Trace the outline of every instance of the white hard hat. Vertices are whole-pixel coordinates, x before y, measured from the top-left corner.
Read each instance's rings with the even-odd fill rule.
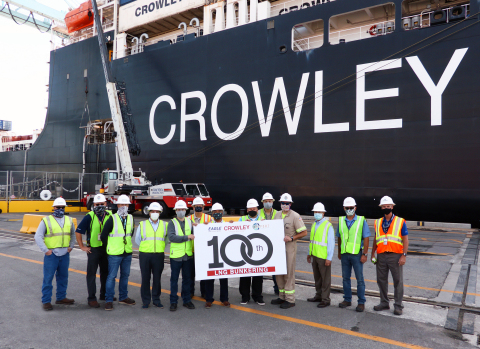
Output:
[[[93,204],[94,203],[103,203],[107,201],[104,195],[102,194],[96,194],[94,198]]]
[[[388,196],[385,196],[381,198],[379,206],[384,205],[395,205],[395,204],[392,199],[392,198]]]
[[[289,202],[293,203],[293,201],[291,195],[287,193],[285,193],[281,195],[280,200],[282,202]]]
[[[162,206],[157,202],[153,202],[149,205],[148,210],[150,211],[154,210],[162,212],[163,210]]]
[[[52,206],[54,207],[61,206],[67,206],[66,201],[61,197],[59,197],[55,199]]]
[[[259,205],[256,199],[251,199],[249,200],[248,200],[246,208],[251,208],[258,207]]]
[[[180,200],[175,203],[175,205],[174,210],[181,209],[187,209],[187,205],[184,200]]]
[[[314,205],[314,209],[313,207],[312,211],[317,212],[326,212],[325,207],[322,203],[318,202]]]
[[[264,194],[262,198],[262,203],[265,200],[271,200],[275,201],[273,197],[270,193],[269,194],[268,192]]]
[[[345,207],[349,207],[356,206],[356,202],[355,202],[354,198],[350,197],[348,197],[344,199],[343,206]]]
[[[215,203],[212,207],[211,210],[213,211],[218,210],[222,210],[222,211],[224,210],[223,206],[219,203]]]
[[[117,200],[116,202],[117,206],[119,204],[131,204],[129,197],[126,195],[120,195]]]
[[[196,197],[193,201],[192,205],[204,205],[204,202],[202,198],[198,197]]]

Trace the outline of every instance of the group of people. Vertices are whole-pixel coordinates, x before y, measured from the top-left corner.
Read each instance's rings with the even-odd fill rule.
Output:
[[[93,308],[100,308],[98,300],[105,301],[105,310],[113,310],[116,278],[119,270],[119,304],[136,305],[135,301],[128,297],[128,286],[134,239],[139,248],[139,261],[142,279],[141,290],[142,308],[148,308],[152,302],[154,307],[163,308],[160,298],[161,290],[161,277],[164,267],[165,242],[170,241],[170,311],[176,311],[178,303],[178,282],[181,271],[182,275],[181,295],[183,306],[189,309],[196,309],[191,299],[195,293],[194,230],[200,224],[216,224],[224,222],[224,209],[219,202],[212,206],[210,215],[204,213],[204,200],[196,197],[192,203],[193,213],[188,217],[186,201],[178,200],[174,208],[176,216],[168,223],[159,219],[163,207],[155,201],[149,205],[149,219],[140,223],[134,232],[134,219],[128,212],[130,201],[129,196],[121,195],[116,202],[118,210],[115,214],[107,210],[105,195],[99,194],[94,196],[93,210],[86,215],[76,229],[71,218],[65,215],[66,201],[60,197],[55,200],[53,214],[42,219],[35,235],[35,241],[45,255],[42,294],[43,309],[52,310],[53,276],[57,277],[56,304],[73,305],[75,300],[66,298],[68,279],[69,255],[76,240],[82,251],[87,253],[87,273],[88,305]],[[317,308],[330,306],[331,267],[335,246],[335,234],[338,239],[338,257],[341,261],[344,293],[344,300],[339,305],[340,309],[352,306],[351,273],[353,267],[357,283],[358,304],[355,311],[363,312],[365,308],[365,285],[363,277],[363,265],[368,258],[370,230],[364,216],[356,216],[356,201],[348,196],[343,204],[346,215],[339,218],[336,234],[330,221],[325,217],[326,209],[322,203],[316,203],[313,209],[315,221],[311,228],[307,261],[312,264],[316,293],[308,302],[318,302]],[[394,282],[394,314],[401,315],[403,307],[403,269],[408,249],[408,231],[404,219],[394,215],[392,211],[395,204],[389,196],[381,198],[380,206],[383,217],[374,222],[375,236],[370,260],[376,264],[377,282],[380,292],[380,303],[373,308],[377,311],[389,309],[388,288],[388,272],[391,272]],[[291,209],[293,202],[291,195],[287,193],[280,195],[280,212],[273,209],[274,197],[269,193],[264,193],[262,200],[263,208],[259,209],[258,200],[250,199],[247,203],[247,215],[241,217],[239,221],[252,221],[282,219],[284,223],[284,238],[286,254],[287,274],[274,276],[274,290],[278,297],[270,302],[285,310],[295,306],[295,272],[297,248],[296,241],[306,236],[308,232],[301,215]],[[263,297],[263,276],[240,277],[239,289],[241,296],[241,304],[246,305],[251,299],[259,305],[265,305]],[[200,284],[200,291],[207,309],[211,308],[214,301],[214,280],[202,280]],[[228,279],[220,279],[220,303],[229,308]],[[96,297],[96,275],[100,269],[100,298]],[[83,236],[87,239],[84,245]]]

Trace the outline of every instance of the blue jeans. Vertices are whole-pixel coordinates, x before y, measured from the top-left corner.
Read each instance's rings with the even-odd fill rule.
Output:
[[[53,286],[52,284],[54,275],[56,278],[56,300],[59,301],[65,299],[68,283],[68,273],[70,257],[69,253],[59,257],[52,253],[50,256],[44,255],[43,273],[44,275],[42,289],[42,304],[51,303]]]
[[[192,278],[194,262],[194,258],[190,258],[185,261],[174,261],[172,258],[170,261],[171,270],[170,287],[170,303],[174,304],[178,303],[178,282],[180,271],[182,269],[182,290],[181,294],[182,298],[184,304],[191,302],[191,296],[192,284],[194,281]]]
[[[352,301],[351,280],[351,274],[352,266],[355,273],[355,277],[357,281],[357,288],[358,304],[365,304],[366,301],[365,296],[365,284],[363,274],[363,265],[360,260],[362,254],[360,251],[357,255],[345,253],[341,255],[342,273],[343,281],[344,299],[347,303]]]
[[[106,291],[105,296],[106,302],[112,302],[115,294],[115,279],[120,267],[119,292],[119,302],[127,298],[128,298],[128,280],[130,272],[130,268],[132,259],[132,254],[128,255],[108,255],[108,275],[106,283]]]

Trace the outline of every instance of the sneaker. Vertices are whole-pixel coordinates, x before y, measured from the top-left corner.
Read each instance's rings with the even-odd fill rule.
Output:
[[[142,307],[142,309],[147,309],[149,306],[149,304],[143,304]]]
[[[163,309],[164,307],[160,302],[158,303],[153,303],[154,306],[158,308]]]
[[[119,304],[131,305],[135,305],[136,304],[134,300],[127,297],[128,298],[122,299],[124,300],[119,301]]]
[[[291,303],[287,301],[284,301],[280,306],[281,309],[287,309],[295,306],[295,303]]]
[[[372,308],[376,311],[389,310],[390,308],[389,304],[385,304],[381,303],[377,305]]]
[[[227,301],[223,301],[225,302],[222,302],[222,305],[226,307],[230,307],[231,304]]]
[[[54,303],[56,304],[71,305],[75,303],[74,299],[71,299],[65,298],[61,300],[58,300]]]
[[[96,301],[89,301],[88,304],[90,307],[94,308],[98,308],[100,307],[100,303],[99,305],[98,301],[94,300]]]
[[[105,299],[106,301],[105,296],[101,297],[98,299],[101,301],[105,301]],[[114,296],[113,301],[117,301],[117,298],[115,297]]]
[[[282,298],[278,298],[273,300],[272,299],[271,304],[276,305],[280,305],[286,301],[281,299]]]
[[[105,310],[109,311],[112,310],[113,310],[113,303],[111,302],[107,302],[105,305]]]
[[[212,305],[212,302],[206,302],[205,307],[206,309],[210,309]]]
[[[324,308],[328,306],[330,306],[330,302],[321,301],[317,306],[319,308]]]
[[[177,303],[171,303],[170,307],[170,311],[176,311],[177,309]]]
[[[344,301],[340,303],[339,302],[339,307],[341,308],[345,308],[349,306],[351,306],[351,302]]]
[[[395,308],[394,311],[394,315],[398,315],[399,316],[403,314],[403,310],[399,308]]]
[[[308,298],[307,301],[310,302],[321,302],[322,300],[321,298],[313,297],[312,298]]]
[[[53,310],[53,307],[51,303],[44,303],[43,305],[43,309],[47,311]]]
[[[358,304],[356,308],[356,311],[359,312],[363,312],[365,309],[365,305],[363,304]]]
[[[183,306],[191,310],[195,309],[195,305],[190,301],[191,302],[185,303],[184,302]]]
[[[263,299],[260,299],[256,300],[256,303],[261,306],[264,306],[265,304],[264,300]]]
[[[243,300],[239,303],[242,305],[246,305],[249,301],[247,300]]]

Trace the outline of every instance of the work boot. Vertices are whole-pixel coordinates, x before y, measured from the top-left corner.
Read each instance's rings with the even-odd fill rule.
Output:
[[[170,307],[170,311],[172,311],[172,312],[177,310],[177,303],[171,303]]]
[[[190,301],[191,302],[185,303],[184,302],[183,306],[191,310],[195,309],[195,305]]]
[[[321,298],[317,298],[315,295],[315,297],[309,298],[306,300],[309,302],[321,302],[322,300]]]
[[[226,307],[230,307],[231,304],[227,301],[223,301],[225,302],[222,302],[222,305]]]
[[[280,306],[281,309],[287,309],[295,306],[295,303],[291,303],[287,301],[284,301]]]
[[[55,304],[70,305],[74,304],[74,299],[71,299],[65,298],[61,300],[57,300],[55,303]]]
[[[100,303],[99,305],[98,301],[94,300],[96,301],[89,301],[88,304],[90,307],[94,308],[98,308],[100,307]]]
[[[136,304],[134,300],[127,297],[128,298],[122,299],[124,300],[119,301],[119,304],[131,305],[135,305]]]
[[[394,315],[398,315],[399,316],[403,314],[403,310],[399,308],[395,308],[394,311]]]
[[[206,302],[205,307],[206,309],[210,309],[212,305],[212,302]]]
[[[109,311],[113,310],[113,303],[111,302],[106,302],[105,305],[105,310]]]
[[[272,299],[271,304],[276,305],[280,305],[284,303],[286,301],[281,299],[282,298],[278,298],[273,300]]]
[[[322,301],[316,306],[319,308],[326,308],[324,307],[330,306],[330,302]]]
[[[376,311],[380,311],[385,310],[391,309],[390,308],[389,304],[388,304],[381,303],[377,305],[372,308]]]
[[[103,298],[101,295],[99,299],[101,301],[105,301],[106,300],[104,295]],[[113,301],[117,301],[117,298],[115,297],[113,297]]]
[[[339,307],[341,308],[345,308],[349,306],[351,306],[351,302],[344,301],[340,303],[339,302]]]
[[[359,312],[363,312],[365,309],[365,305],[363,304],[358,304],[356,308],[356,311]]]
[[[52,310],[53,310],[53,307],[51,303],[44,303],[43,305],[43,309],[47,311]]]

